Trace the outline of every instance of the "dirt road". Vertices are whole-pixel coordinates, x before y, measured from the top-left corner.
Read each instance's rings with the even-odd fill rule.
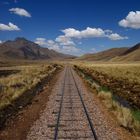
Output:
[[[113,122],[111,118],[109,118],[106,114],[101,108],[100,104],[95,99],[93,94],[88,91],[81,79],[76,73],[70,66],[66,66],[64,70],[64,71],[61,72],[60,76],[53,89],[46,106],[45,110],[40,114],[40,118],[34,123],[29,132],[27,136],[27,140],[58,140],[65,140],[65,139],[69,140],[73,140],[77,139],[82,140],[121,140],[125,139],[125,137],[116,126]]]

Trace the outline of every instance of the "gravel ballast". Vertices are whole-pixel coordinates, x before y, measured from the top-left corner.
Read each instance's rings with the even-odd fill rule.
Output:
[[[29,132],[27,136],[27,140],[49,140],[54,139],[55,135],[57,135],[56,139],[63,140],[73,140],[77,139],[82,140],[95,140],[91,127],[88,120],[79,95],[78,90],[79,90],[90,118],[92,124],[96,133],[98,140],[123,140],[127,138],[120,132],[120,129],[109,119],[101,108],[101,106],[94,96],[95,96],[93,93],[89,92],[81,79],[77,74],[70,66],[66,66],[64,70],[65,71],[62,71],[58,80],[55,85],[49,98],[49,101],[47,102],[45,110],[40,114],[40,118],[34,123]],[[60,112],[60,104],[62,104],[61,113]],[[75,78],[76,84],[75,86],[74,80]],[[60,115],[59,121],[58,119],[58,115]],[[57,134],[56,133],[56,129],[57,131],[58,129]],[[60,100],[63,99],[63,101]]]

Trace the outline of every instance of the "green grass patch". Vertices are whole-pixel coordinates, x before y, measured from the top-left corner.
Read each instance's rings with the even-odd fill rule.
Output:
[[[106,93],[110,91],[107,87],[102,86],[102,87],[99,88],[99,92],[102,91],[106,92]]]
[[[132,110],[132,114],[134,118],[135,119],[140,122],[140,110]]]

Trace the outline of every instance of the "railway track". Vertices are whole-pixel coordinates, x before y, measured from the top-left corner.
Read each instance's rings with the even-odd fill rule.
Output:
[[[40,118],[36,121],[30,129],[30,130],[27,136],[27,140],[83,140],[121,140],[125,139],[121,134],[113,123],[110,122],[111,118],[107,118],[98,102],[94,97],[94,95],[87,91],[87,90],[84,84],[81,79],[77,74],[72,68],[71,66],[66,66],[64,70],[58,75],[59,77],[54,86],[47,102],[45,110],[40,114]]]
[[[57,114],[57,121],[54,134],[54,140],[63,139],[73,139],[94,140],[98,140],[96,133],[94,129],[93,124],[90,118],[90,116],[87,109],[83,99],[82,96],[82,94],[79,88],[73,73],[73,71],[71,67],[67,67],[65,71],[64,81],[63,83],[60,102],[59,110]]]

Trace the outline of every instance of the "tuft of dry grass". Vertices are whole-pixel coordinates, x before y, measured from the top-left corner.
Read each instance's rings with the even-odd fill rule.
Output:
[[[87,63],[74,63],[78,66],[91,69],[92,71],[92,69],[101,73],[106,74],[110,77],[113,77],[119,79],[126,79],[130,82],[132,82],[130,83],[136,82],[140,84],[140,63],[128,64],[97,64],[89,63],[85,62]]]
[[[121,105],[118,101],[114,100],[112,92],[107,89],[108,88],[102,87],[96,83],[95,83],[93,79],[92,81],[87,78],[86,74],[82,73],[82,72],[81,70],[79,74],[82,75],[83,78],[90,84],[91,88],[93,88],[97,90],[97,95],[101,100],[106,107],[115,115],[117,120],[120,125],[121,126],[132,132],[137,135],[140,135],[140,120],[138,116],[140,112],[136,112],[136,113],[130,108],[125,107]]]
[[[14,69],[20,70],[21,71],[15,74],[12,74],[8,76],[0,78],[0,83],[1,87],[0,94],[0,109],[10,104],[11,104],[12,101],[16,99],[28,90],[31,89],[37,84],[44,78],[51,74],[56,70],[56,67],[57,66],[49,64],[51,65],[45,64],[41,65],[37,64],[39,65],[22,66],[14,66]],[[11,69],[13,69],[12,66]]]
[[[120,125],[121,126],[136,134],[137,133],[139,133],[140,129],[140,121],[136,120],[133,115],[132,110],[129,108],[127,108],[123,106],[118,102],[114,100],[113,101],[112,93],[108,91],[104,91],[102,90],[98,92],[98,97],[102,100],[106,107],[114,113]]]

